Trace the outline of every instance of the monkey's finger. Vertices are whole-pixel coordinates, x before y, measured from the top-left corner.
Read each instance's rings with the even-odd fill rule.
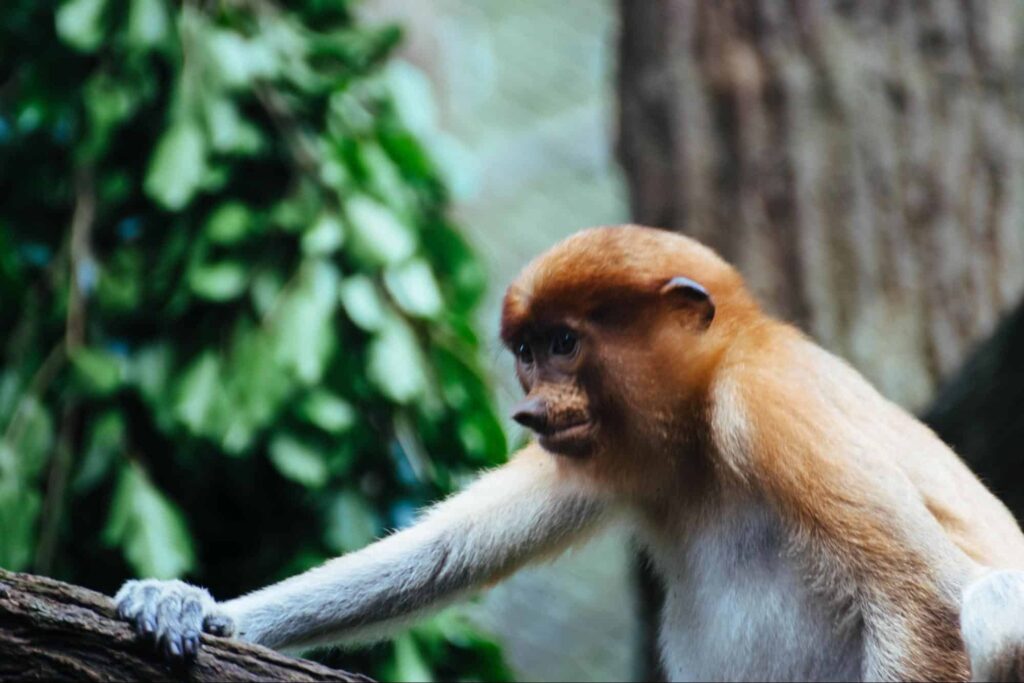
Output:
[[[228,637],[234,634],[235,628],[234,621],[226,615],[217,613],[206,615],[203,625],[203,631],[212,635],[223,637]]]
[[[183,657],[182,645],[180,639],[174,631],[168,631],[161,636],[158,643],[158,649],[164,659],[172,661],[180,661]]]
[[[201,595],[185,595],[182,600],[179,625],[180,629],[179,636],[182,656],[187,659],[192,659],[197,655],[200,643],[200,632],[203,626],[204,606]]]
[[[118,617],[123,620],[132,620],[132,619],[137,611],[137,606],[130,600],[125,599],[118,603],[116,607],[116,612]]]
[[[158,649],[167,657],[173,659],[180,659],[183,655],[181,640],[183,630],[182,617],[183,600],[181,595],[169,591],[162,594],[157,611],[157,625],[158,631],[156,637]]]
[[[141,588],[138,595],[139,608],[135,616],[134,625],[136,632],[143,637],[155,639],[158,625],[158,611],[160,604],[160,590],[156,586],[148,585]]]
[[[132,621],[141,608],[141,603],[139,597],[141,590],[140,582],[136,580],[131,580],[126,582],[114,597],[118,617],[127,621]]]
[[[182,642],[185,660],[194,660],[198,655],[200,647],[200,636],[198,632],[189,632],[182,638]]]

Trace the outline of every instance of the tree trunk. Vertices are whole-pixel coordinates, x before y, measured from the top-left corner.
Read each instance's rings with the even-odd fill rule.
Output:
[[[369,682],[369,678],[331,669],[309,661],[291,658],[267,649],[233,640],[203,635],[202,649],[196,661],[186,669],[174,670],[163,663],[151,648],[139,640],[126,623],[116,620],[112,601],[101,594],[47,578],[0,570],[0,680],[42,679],[47,680],[138,680],[251,681],[264,680]]]
[[[968,348],[991,332],[1002,313],[1019,299],[1024,283],[1024,137],[1021,113],[1021,4],[1013,0],[962,1],[720,0],[638,2],[622,0],[619,151],[629,182],[634,219],[645,224],[678,229],[711,244],[738,267],[773,312],[792,321],[863,371],[887,396],[917,410],[925,406],[940,379],[957,368]]]

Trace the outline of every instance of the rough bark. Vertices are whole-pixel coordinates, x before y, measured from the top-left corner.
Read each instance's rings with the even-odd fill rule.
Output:
[[[292,658],[264,648],[228,639],[203,636],[203,647],[196,661],[184,669],[175,670],[163,663],[152,649],[138,639],[125,623],[115,618],[112,601],[106,596],[48,578],[0,570],[0,680],[170,680],[211,681],[252,681],[261,680],[370,682],[365,677],[331,669],[309,661]]]
[[[619,153],[629,182],[634,219],[642,223],[682,230],[711,244],[737,265],[774,312],[798,324],[827,347],[850,360],[888,396],[914,409],[925,406],[941,378],[958,367],[967,349],[992,331],[1001,313],[1017,302],[1024,287],[1024,130],[1021,113],[1021,21],[1024,5],[1014,0],[922,0],[911,2],[824,0],[712,0],[641,2],[621,0]]]

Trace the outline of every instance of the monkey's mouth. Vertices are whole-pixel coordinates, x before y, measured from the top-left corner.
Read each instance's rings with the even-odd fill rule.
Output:
[[[540,444],[544,449],[556,454],[579,457],[585,455],[589,452],[595,425],[591,420],[585,420],[546,430],[538,433],[538,439]]]

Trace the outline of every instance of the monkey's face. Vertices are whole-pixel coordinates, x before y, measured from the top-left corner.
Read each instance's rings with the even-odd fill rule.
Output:
[[[723,293],[732,311],[744,300],[740,276],[709,249],[680,235],[632,226],[585,230],[559,244],[530,263],[506,292],[502,312],[501,339],[517,358],[517,373],[527,397],[514,411],[515,420],[536,432],[544,449],[618,478],[619,465],[652,472],[663,471],[655,460],[665,460],[664,453],[680,453],[679,440],[693,440],[690,416],[699,413],[701,395],[723,335],[715,333],[716,304],[712,297]]]
[[[598,466],[606,459],[621,461],[625,452],[634,466],[643,453],[662,452],[688,431],[677,422],[690,398],[694,382],[686,376],[694,370],[701,356],[703,325],[691,324],[692,315],[678,312],[676,302],[659,300],[657,296],[651,300],[606,308],[603,314],[584,316],[577,311],[554,311],[525,325],[508,345],[516,358],[517,375],[526,395],[513,411],[513,419],[534,432],[544,450],[579,461],[587,460]]]
[[[597,432],[597,425],[581,371],[585,368],[587,352],[585,335],[577,326],[561,322],[526,331],[510,345],[516,357],[517,374],[527,396],[514,410],[513,419],[536,433],[542,446],[548,451],[562,455],[581,457],[591,453]]]

